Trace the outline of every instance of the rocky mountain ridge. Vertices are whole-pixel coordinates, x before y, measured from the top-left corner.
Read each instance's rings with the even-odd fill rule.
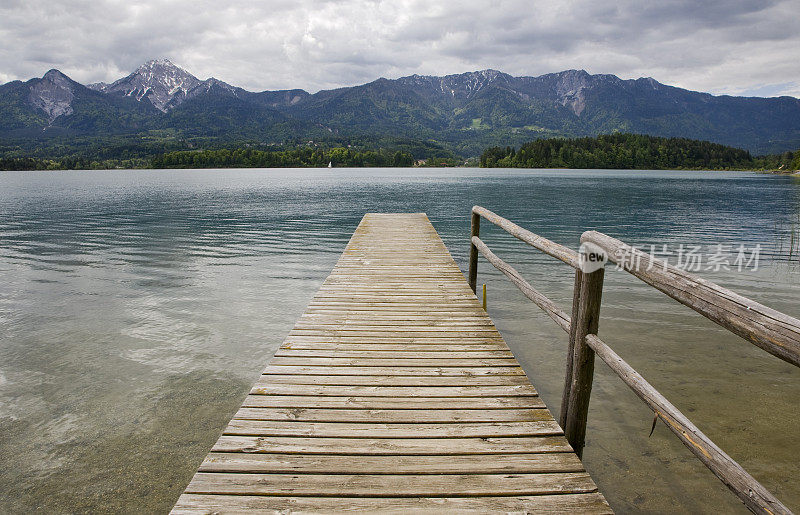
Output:
[[[287,137],[313,138],[325,133],[341,137],[352,136],[399,137],[438,141],[462,154],[473,155],[484,145],[518,143],[541,137],[562,136],[586,136],[615,132],[633,132],[662,136],[681,136],[741,147],[756,152],[772,152],[800,147],[800,100],[792,97],[752,98],[710,95],[665,85],[651,78],[623,79],[613,75],[592,75],[583,70],[570,70],[533,77],[515,77],[493,69],[441,76],[414,75],[393,79],[379,79],[363,85],[309,93],[301,89],[251,92],[214,78],[200,79],[166,59],[148,61],[132,73],[109,84],[99,83],[83,86],[55,69],[40,78],[0,85],[0,138],[92,135],[168,130],[195,137],[219,138],[234,133],[237,138],[274,142]]]

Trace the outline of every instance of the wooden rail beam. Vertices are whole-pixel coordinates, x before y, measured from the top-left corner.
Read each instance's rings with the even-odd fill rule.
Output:
[[[590,242],[599,246],[607,252],[609,259],[636,277],[711,320],[784,361],[800,366],[800,320],[770,308],[695,275],[680,269],[607,235],[594,231],[586,231],[581,238],[581,243]]]
[[[597,354],[636,394],[641,400],[645,402],[678,438],[754,513],[773,514],[791,514],[790,510],[703,433],[684,415],[627,363],[596,335],[590,334],[585,337],[588,344]]]
[[[510,279],[527,298],[533,302],[564,330],[568,332],[570,325],[570,317],[553,302],[547,297],[533,287],[512,267],[506,263],[492,252],[485,243],[476,236],[472,238],[472,243],[489,262]]]
[[[568,264],[574,268],[579,268],[579,256],[577,252],[569,248],[551,241],[523,228],[485,208],[476,205],[473,209],[473,221],[475,213],[497,226],[501,228],[518,239],[538,249],[547,254]]]

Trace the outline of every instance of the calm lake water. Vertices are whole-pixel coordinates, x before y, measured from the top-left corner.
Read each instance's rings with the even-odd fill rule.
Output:
[[[721,243],[726,260],[733,261],[741,244],[749,253],[760,244],[758,269],[703,271],[704,276],[793,316],[800,316],[799,236],[800,180],[792,177],[720,172],[436,170],[330,169],[60,172],[0,173],[0,512],[165,512],[170,508],[268,360],[328,274],[364,212],[426,212],[461,268],[465,269],[471,205],[480,204],[544,236],[576,249],[582,231],[595,228],[646,249],[700,245],[705,258]],[[625,273],[607,271],[599,334],[715,441],[793,510],[800,510],[800,371],[730,334]],[[597,363],[584,463],[617,512],[745,512],[738,500],[660,423],[648,439],[653,414],[602,363]],[[483,259],[477,280],[487,284],[489,313],[553,411],[559,410],[567,336]],[[569,312],[572,270],[485,223],[483,237],[494,250]]]

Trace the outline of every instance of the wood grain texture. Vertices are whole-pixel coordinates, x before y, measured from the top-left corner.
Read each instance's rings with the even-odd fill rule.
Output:
[[[473,496],[534,495],[561,493],[592,493],[598,489],[585,472],[521,474],[459,474],[425,475],[397,474],[388,475],[348,474],[294,474],[210,473],[198,472],[187,487],[186,493],[227,494],[246,494],[292,496],[404,497],[454,496],[469,497]]]
[[[395,498],[355,497],[292,497],[241,495],[203,495],[185,494],[180,497],[172,513],[190,515],[202,514],[207,515],[225,513],[251,513],[255,512],[269,514],[304,513],[340,513],[423,514],[440,515],[446,513],[591,513],[605,514],[613,513],[601,495],[597,493],[571,494],[501,497],[399,497]]]
[[[461,474],[526,473],[538,473],[583,472],[582,462],[572,453],[532,453],[495,455],[490,459],[483,455],[366,456],[359,456],[357,460],[345,455],[318,455],[231,453],[211,452],[200,466],[200,472],[225,472],[323,474],[340,474],[347,470],[352,474],[447,474],[457,469]]]
[[[172,513],[305,512],[536,512],[610,513],[610,509],[514,357],[424,214],[369,214],[364,217],[334,269],[253,387],[175,506]]]

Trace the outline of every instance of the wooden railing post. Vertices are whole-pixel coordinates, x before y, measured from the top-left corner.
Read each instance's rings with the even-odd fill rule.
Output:
[[[559,416],[559,424],[563,429],[566,425],[567,414],[569,410],[569,400],[572,382],[573,372],[574,337],[576,325],[574,322],[578,317],[578,312],[580,289],[583,277],[583,273],[580,269],[576,269],[575,274],[573,290],[573,301],[570,321],[568,347],[566,357],[566,365],[564,385]]]
[[[480,215],[473,209],[471,219],[470,251],[469,256],[468,281],[469,285],[475,294],[477,291],[477,275],[478,253],[478,249],[472,241],[472,237],[478,237],[480,228]]]
[[[590,273],[578,271],[576,282],[577,290],[574,296],[573,316],[571,321],[569,346],[572,350],[571,377],[563,428],[567,439],[578,456],[581,457],[585,439],[588,411],[592,385],[595,353],[586,342],[586,336],[590,334],[597,335],[602,293],[604,269],[600,269]]]

